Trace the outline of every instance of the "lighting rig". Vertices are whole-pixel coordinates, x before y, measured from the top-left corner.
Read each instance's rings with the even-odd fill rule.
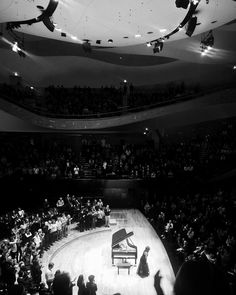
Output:
[[[153,53],[157,53],[161,52],[163,48],[163,44],[166,38],[167,39],[168,39],[173,35],[180,31],[185,25],[186,27],[186,34],[190,37],[191,37],[196,27],[197,23],[197,18],[194,14],[201,0],[177,0],[175,1],[177,9],[178,8],[182,8],[187,9],[188,5],[189,7],[188,12],[183,20],[179,25],[178,27],[168,34],[160,38],[150,41],[145,44],[149,47],[153,45],[154,45],[153,49]]]
[[[158,53],[162,51],[164,43],[164,39],[162,38],[159,39],[154,42],[153,54],[154,53]]]
[[[201,42],[200,44],[200,48],[202,55],[203,55],[213,47],[214,43],[214,38],[212,30],[210,30],[207,34],[202,36]]]
[[[24,45],[24,35],[21,37],[20,37],[14,32],[10,30],[9,32],[8,32],[11,37],[14,41],[14,43],[12,45],[12,51],[16,52],[21,57],[25,58],[26,56]]]
[[[7,33],[11,36],[14,41],[12,45],[12,50],[17,53],[18,53],[20,57],[26,57],[26,53],[24,51],[24,35],[23,38],[22,38],[17,35],[15,31],[12,30],[18,29],[23,25],[31,25],[35,23],[43,22],[46,27],[52,32],[54,31],[55,26],[52,21],[51,18],[56,9],[58,5],[58,0],[50,0],[50,1],[46,9],[45,10],[42,6],[38,6],[39,9],[42,13],[38,17],[22,21],[19,21],[7,22],[6,27]]]
[[[50,0],[50,1],[46,9],[45,10],[42,6],[38,7],[42,13],[38,17],[22,21],[18,21],[8,22],[7,25],[7,30],[11,30],[16,29],[21,27],[21,25],[31,25],[35,23],[42,22],[43,22],[46,27],[52,32],[54,31],[55,26],[52,21],[51,18],[56,9],[58,5],[58,0]]]

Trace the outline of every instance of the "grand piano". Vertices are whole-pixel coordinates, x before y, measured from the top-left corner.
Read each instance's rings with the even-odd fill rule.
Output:
[[[127,233],[125,229],[123,228],[113,234],[112,237],[112,264],[114,264],[114,260],[117,259],[122,259],[122,261],[126,261],[126,259],[135,259],[135,263],[136,265],[137,257],[137,246],[135,246],[130,238],[133,234],[133,232],[131,232]]]

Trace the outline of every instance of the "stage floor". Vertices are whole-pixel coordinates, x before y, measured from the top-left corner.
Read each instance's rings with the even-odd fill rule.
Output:
[[[174,273],[169,258],[163,245],[157,234],[143,214],[138,210],[132,209],[128,210],[118,209],[112,211],[111,218],[114,224],[109,229],[104,227],[81,233],[72,228],[69,237],[57,243],[44,255],[43,259],[44,269],[49,261],[54,262],[54,270],[60,269],[62,271],[66,271],[70,273],[71,279],[78,278],[79,274],[83,274],[86,282],[89,275],[93,274],[98,287],[97,295],[111,295],[118,292],[124,295],[157,295],[156,291],[154,287],[154,276],[159,269],[162,277],[161,286],[165,295],[173,295],[173,283],[175,279]],[[112,266],[111,255],[111,246],[112,234],[121,228],[125,228],[127,232],[133,231],[134,234],[131,239],[138,249],[138,255],[137,266],[134,266],[134,260],[128,261],[133,265],[130,270],[130,276],[127,269],[120,269],[120,274],[118,275],[117,266]],[[146,246],[150,246],[151,249],[149,253],[148,261],[150,272],[150,276],[146,278],[140,278],[136,273],[140,257],[143,251]],[[73,291],[73,295],[77,294],[77,287],[75,286]],[[115,264],[119,261],[115,259]]]

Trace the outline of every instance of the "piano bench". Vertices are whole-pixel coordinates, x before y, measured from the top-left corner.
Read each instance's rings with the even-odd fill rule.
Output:
[[[130,267],[133,266],[129,263],[127,262],[123,262],[121,263],[117,263],[117,266],[116,264],[118,271],[118,276],[119,274],[119,269],[121,268],[123,268],[126,269],[124,268],[128,269],[128,274],[130,274]]]

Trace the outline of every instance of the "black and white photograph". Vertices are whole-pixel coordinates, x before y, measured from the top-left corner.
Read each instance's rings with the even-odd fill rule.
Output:
[[[0,0],[0,236],[0,295],[236,295],[236,0]]]

